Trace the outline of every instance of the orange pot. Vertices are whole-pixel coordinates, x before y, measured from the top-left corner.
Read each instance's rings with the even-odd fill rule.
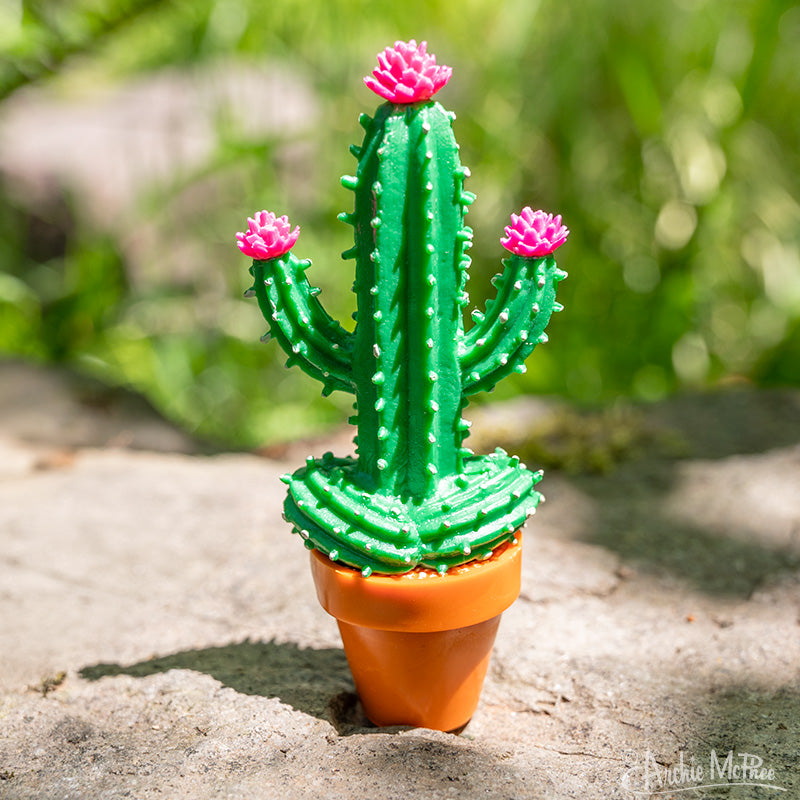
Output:
[[[521,571],[521,538],[518,532],[515,542],[498,547],[490,558],[450,569],[443,577],[433,570],[419,568],[401,575],[372,575],[366,578],[358,571],[332,562],[316,550],[311,552],[311,567],[319,601],[325,610],[336,618],[354,681],[367,717],[378,726],[409,725],[449,731],[465,726],[477,707],[501,614],[519,596]]]

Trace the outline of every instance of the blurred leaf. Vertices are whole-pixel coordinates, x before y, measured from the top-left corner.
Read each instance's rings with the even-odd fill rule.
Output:
[[[439,100],[459,115],[453,126],[478,197],[468,219],[476,234],[469,290],[477,306],[484,303],[502,254],[498,240],[510,212],[528,204],[562,214],[573,233],[557,260],[571,275],[558,289],[566,310],[550,322],[550,343],[533,353],[527,374],[501,383],[495,396],[555,392],[592,405],[623,395],[651,401],[690,382],[707,387],[733,376],[768,384],[800,382],[800,68],[800,16],[794,3],[768,0],[638,3],[628,0],[588,0],[579,7],[550,0],[504,2],[416,0],[394,5],[355,0],[257,2],[253,0],[84,0],[56,3],[9,3],[0,14],[0,112],[15,105],[17,89],[46,82],[64,103],[94,87],[146,81],[155,72],[192,76],[215,112],[198,118],[195,142],[211,141],[202,158],[178,164],[126,204],[126,217],[110,230],[94,225],[82,187],[59,187],[48,201],[0,186],[0,351],[73,363],[109,382],[135,386],[170,417],[196,432],[229,444],[252,446],[340,423],[348,413],[348,397],[319,398],[317,384],[285,366],[278,347],[257,342],[265,327],[253,302],[242,301],[249,266],[233,247],[233,233],[256,208],[286,211],[302,227],[301,254],[315,260],[310,272],[330,313],[351,326],[353,265],[338,260],[350,234],[335,218],[352,203],[337,177],[353,169],[347,146],[360,138],[358,112],[371,112],[377,100],[361,83],[377,51],[398,38],[421,38],[455,73]],[[283,104],[268,106],[257,82],[241,89],[243,114],[219,101],[223,68],[230,64],[291,76],[308,92],[311,111],[289,132]],[[257,109],[275,123],[267,131],[254,128],[246,110]],[[129,119],[125,131],[146,130],[146,120]],[[142,153],[130,152],[123,167],[135,170]]]

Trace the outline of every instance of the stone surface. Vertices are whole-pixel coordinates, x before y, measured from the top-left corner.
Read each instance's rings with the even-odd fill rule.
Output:
[[[800,393],[748,391],[677,399],[642,412],[646,421],[687,442],[680,459],[652,445],[605,474],[548,472],[542,486],[548,499],[526,531],[522,597],[503,617],[481,705],[460,736],[418,729],[375,729],[366,722],[355,697],[335,623],[316,604],[304,550],[279,517],[283,488],[277,476],[296,463],[242,454],[199,455],[197,446],[128,398],[112,397],[105,407],[82,403],[75,382],[60,374],[6,364],[0,401],[0,799],[354,797],[608,798],[643,797],[644,765],[662,768],[694,760],[707,768],[711,751],[758,754],[784,793],[751,786],[726,790],[731,798],[800,797],[800,490]],[[524,412],[514,407],[492,409],[495,420]],[[527,424],[554,408],[539,404]],[[23,384],[49,387],[45,393],[23,391]]]

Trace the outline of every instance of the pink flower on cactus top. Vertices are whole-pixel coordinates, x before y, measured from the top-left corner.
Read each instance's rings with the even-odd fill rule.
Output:
[[[248,231],[244,233],[236,233],[237,245],[243,254],[256,260],[266,260],[283,255],[293,247],[299,235],[299,225],[292,230],[286,215],[277,218],[273,212],[261,211],[255,214],[254,218],[248,218]]]
[[[387,47],[384,52],[377,55],[379,65],[373,72],[372,76],[365,76],[364,81],[369,88],[382,97],[396,104],[407,104],[427,100],[447,83],[452,74],[452,68],[442,65],[437,67],[435,55],[426,53],[427,42],[423,41],[418,45],[413,39],[408,42],[396,41],[394,47]]]
[[[505,227],[505,237],[501,239],[501,244],[510,251],[516,254],[527,257],[540,257],[548,255],[563,244],[566,240],[569,233],[568,228],[562,224],[561,215],[554,216],[540,210],[535,211],[526,206],[519,215],[511,214],[512,224]]]

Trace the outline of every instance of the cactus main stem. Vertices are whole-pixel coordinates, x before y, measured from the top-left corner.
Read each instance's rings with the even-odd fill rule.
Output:
[[[355,334],[353,372],[357,393],[359,466],[387,493],[420,498],[431,492],[441,478],[459,472],[464,424],[461,420],[461,372],[455,347],[441,347],[442,342],[456,342],[463,333],[460,309],[465,301],[463,289],[468,261],[463,250],[472,233],[463,224],[465,204],[472,198],[462,190],[465,171],[460,165],[449,114],[436,102],[400,106],[385,103],[372,120],[363,120],[367,131],[363,147],[353,149],[360,160],[356,177],[342,179],[355,193],[355,212],[342,217],[355,226],[356,246],[348,253],[357,259],[355,291],[358,296],[358,320]]]

